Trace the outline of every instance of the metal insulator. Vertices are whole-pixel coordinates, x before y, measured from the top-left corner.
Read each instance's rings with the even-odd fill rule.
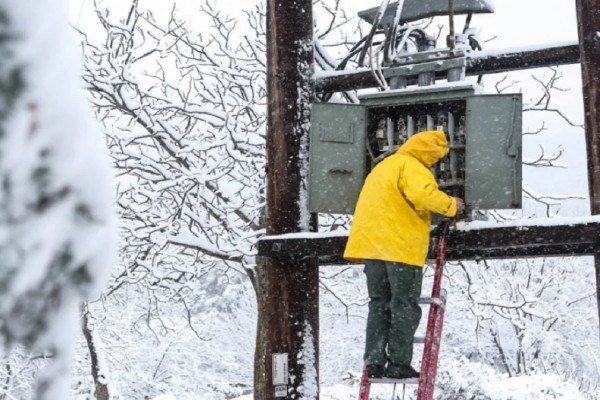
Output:
[[[407,138],[410,138],[415,132],[414,120],[412,116],[407,116],[407,128],[406,130],[407,134]]]
[[[435,125],[435,124],[433,116],[432,116],[428,114],[426,118],[426,129],[429,130],[433,130]]]
[[[418,75],[418,86],[429,86],[435,83],[435,73],[433,72],[423,72]]]
[[[387,150],[391,149],[393,147],[394,143],[394,123],[392,119],[393,118],[387,118],[387,123],[386,121],[387,129],[387,136],[386,134],[387,142]]]
[[[455,68],[448,70],[447,78],[448,82],[452,82],[463,81],[466,79],[466,67],[461,67],[459,68]]]
[[[402,89],[407,87],[407,77],[399,76],[393,76],[395,77],[391,77],[389,83],[390,89]]]
[[[449,140],[450,154],[450,170],[452,179],[457,179],[457,152],[455,136],[455,122],[454,115],[449,111],[447,119],[448,120],[447,125],[447,132]]]

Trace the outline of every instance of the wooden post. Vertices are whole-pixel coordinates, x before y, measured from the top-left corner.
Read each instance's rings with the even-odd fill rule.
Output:
[[[266,229],[268,235],[307,231],[316,227],[316,216],[309,215],[307,191],[309,130],[311,105],[314,94],[314,66],[312,0],[281,1],[267,0],[267,82],[268,110],[267,133],[267,186]],[[318,264],[316,258],[283,260],[267,258],[258,274],[263,278],[262,289],[259,293],[259,323],[255,372],[255,400],[290,399],[306,399],[317,400],[319,396],[318,383]],[[289,372],[289,378],[282,384],[274,385],[274,378],[285,377],[286,368]],[[274,354],[278,362],[273,366]]]
[[[587,153],[589,192],[592,215],[600,214],[600,38],[598,34],[600,30],[600,0],[576,0],[578,25],[584,103],[585,119],[585,129]],[[597,294],[600,316],[600,250],[595,255]]]

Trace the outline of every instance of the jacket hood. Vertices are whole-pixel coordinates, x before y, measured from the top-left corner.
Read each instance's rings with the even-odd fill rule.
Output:
[[[434,130],[436,131],[426,131],[418,133],[409,138],[398,150],[398,153],[408,155],[413,157],[429,168],[445,156],[446,156],[449,151],[447,140],[443,131]]]

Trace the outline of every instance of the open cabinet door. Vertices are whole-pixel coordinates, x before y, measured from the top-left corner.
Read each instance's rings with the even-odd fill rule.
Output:
[[[365,106],[353,104],[314,103],[312,113],[310,143],[310,153],[309,208],[310,212],[352,214],[365,178],[366,162],[366,152],[365,142],[367,123],[367,110]]]
[[[522,200],[522,94],[508,94],[506,95],[480,95],[467,98],[466,121],[466,142],[465,199],[468,206],[472,209],[502,209],[521,208]]]

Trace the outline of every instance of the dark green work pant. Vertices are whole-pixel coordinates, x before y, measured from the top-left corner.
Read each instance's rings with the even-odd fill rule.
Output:
[[[422,268],[401,263],[383,261],[379,260],[365,260],[365,272],[367,280],[368,292],[370,300],[366,336],[366,342],[364,360],[366,364],[372,364],[385,365],[387,359],[392,363],[406,366],[411,364],[413,351],[413,339],[422,314],[422,310],[418,303],[421,290],[423,273]]]

